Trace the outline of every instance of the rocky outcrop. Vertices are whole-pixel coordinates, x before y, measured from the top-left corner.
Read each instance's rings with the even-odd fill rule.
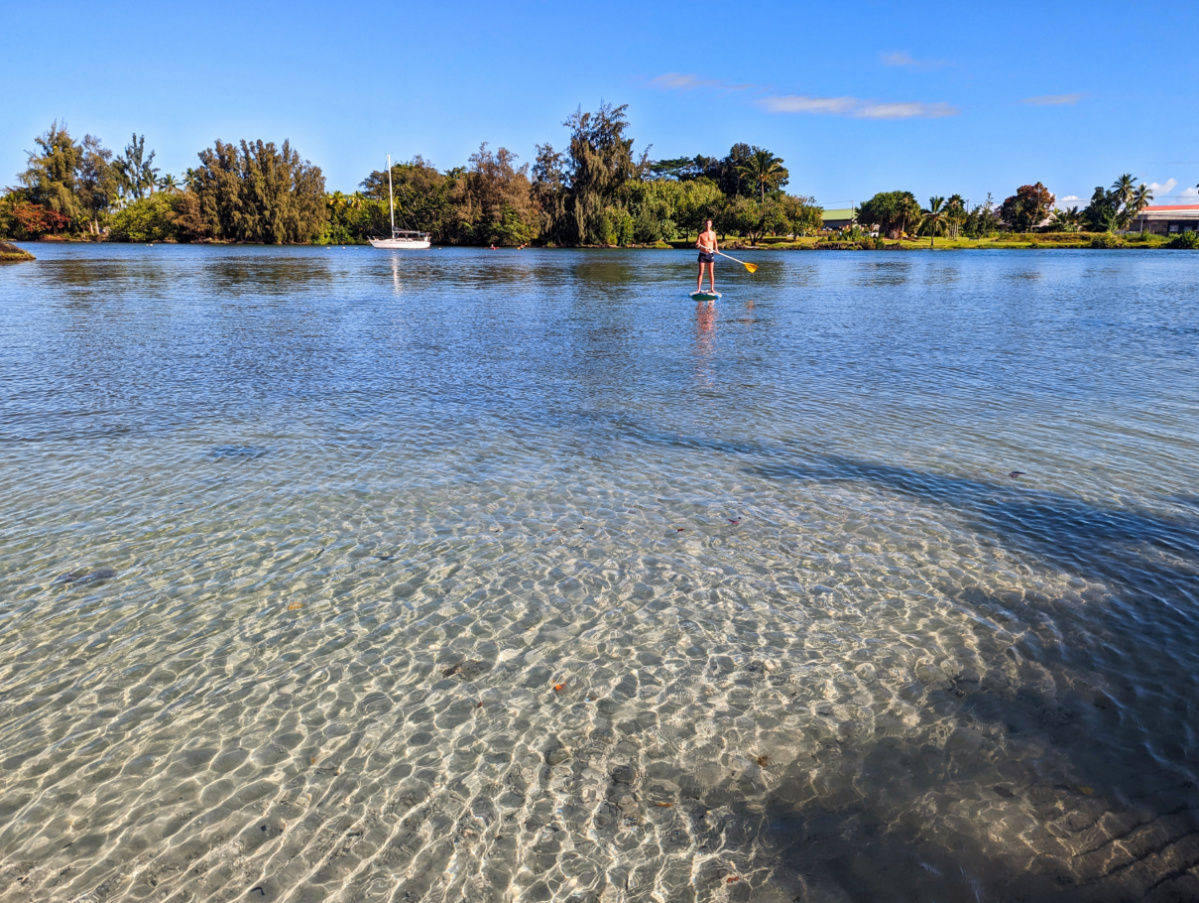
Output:
[[[12,244],[6,242],[0,241],[0,263],[24,261],[37,259],[32,254]]]

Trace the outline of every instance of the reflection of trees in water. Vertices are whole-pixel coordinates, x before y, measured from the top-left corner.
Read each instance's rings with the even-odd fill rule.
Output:
[[[327,286],[335,279],[331,261],[313,254],[294,257],[280,257],[276,255],[267,255],[205,261],[194,278],[209,284],[223,294],[239,296],[247,294],[264,295],[287,295],[310,288]]]
[[[588,285],[602,284],[608,290],[640,283],[645,274],[638,258],[629,256],[639,252],[593,252],[589,255],[572,254],[571,258],[574,265],[571,269],[574,278]]]
[[[912,265],[910,261],[902,260],[884,260],[878,261],[870,260],[861,264],[859,270],[855,274],[855,284],[866,286],[901,285],[908,282],[911,274]]]
[[[924,282],[927,285],[948,286],[956,284],[959,281],[961,274],[958,268],[954,267],[931,267],[926,271]]]
[[[44,269],[46,282],[54,287],[67,289],[72,300],[92,298],[107,300],[118,294],[130,291],[161,291],[171,284],[170,268],[158,262],[140,258],[127,260],[113,259],[64,258],[44,260],[41,265]]]

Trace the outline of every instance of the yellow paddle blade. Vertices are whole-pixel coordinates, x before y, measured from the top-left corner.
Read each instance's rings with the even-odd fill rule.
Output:
[[[752,274],[756,272],[758,268],[757,264],[747,263],[743,263],[748,272]]]

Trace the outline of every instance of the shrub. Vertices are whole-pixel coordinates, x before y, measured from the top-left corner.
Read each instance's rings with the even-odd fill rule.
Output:
[[[344,225],[339,223],[327,222],[321,233],[313,243],[320,245],[340,245],[359,244],[363,242]]]
[[[1090,244],[1090,248],[1106,249],[1110,249],[1122,247],[1122,244],[1113,233],[1102,233],[1092,238]]]
[[[41,205],[30,203],[10,194],[0,198],[0,237],[14,238],[20,240],[37,240],[47,234],[56,234],[65,230],[70,224],[69,218]]]
[[[630,213],[623,208],[615,207],[606,207],[600,217],[602,243],[609,246],[624,246],[633,242],[635,229],[635,223]]]
[[[996,241],[1003,242],[1026,242],[1042,244],[1076,244],[1086,241],[1087,237],[1083,234],[1070,232],[1049,231],[1036,233],[1030,232],[1012,232],[1002,234]]]
[[[160,192],[146,198],[135,201],[111,216],[109,236],[110,240],[121,242],[157,242],[175,239],[177,233],[173,195]]]
[[[1188,230],[1175,236],[1167,245],[1168,248],[1194,250],[1199,249],[1199,233]]]

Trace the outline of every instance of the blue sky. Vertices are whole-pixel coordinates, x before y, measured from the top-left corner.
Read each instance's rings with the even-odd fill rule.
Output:
[[[25,3],[3,0],[1,20],[0,184],[14,184],[34,137],[58,117],[80,136],[89,131],[119,150],[133,131],[144,134],[164,170],[181,174],[214,139],[287,139],[325,172],[329,188],[349,191],[389,153],[402,160],[419,153],[442,168],[462,164],[483,140],[532,160],[535,143],[566,144],[562,121],[579,106],[626,102],[638,149],[652,143],[653,158],[723,153],[736,141],[765,146],[784,158],[792,176],[788,191],[813,195],[827,207],[841,207],[882,190],[911,189],[918,197],[959,192],[975,203],[991,192],[998,201],[1025,183],[1041,180],[1060,197],[1080,196],[1128,171],[1176,201],[1199,182],[1199,81],[1194,77],[1194,43],[1199,35],[1199,3],[1189,0],[1163,4],[1118,0],[970,3],[882,2],[761,4],[379,3]]]

